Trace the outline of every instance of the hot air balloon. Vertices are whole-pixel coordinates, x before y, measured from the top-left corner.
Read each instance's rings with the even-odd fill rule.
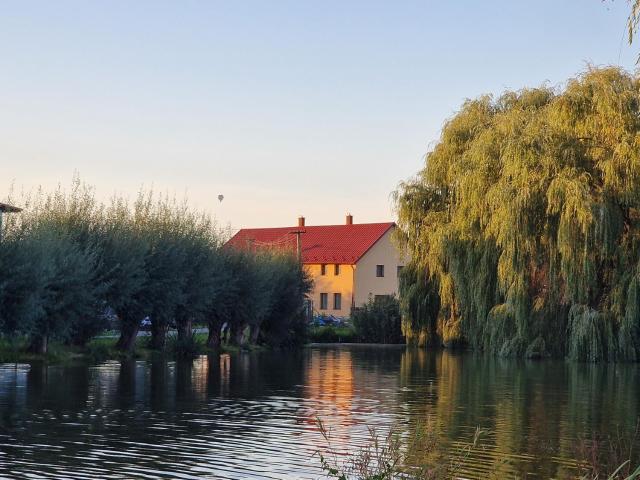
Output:
[[[224,195],[220,194],[217,198],[218,198],[219,202],[222,202],[224,198]]]

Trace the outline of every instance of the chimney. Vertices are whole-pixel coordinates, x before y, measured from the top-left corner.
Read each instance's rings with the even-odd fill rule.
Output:
[[[305,217],[303,216],[299,216],[298,219],[298,227],[304,227],[305,225]]]
[[[353,217],[349,212],[346,217],[346,225],[353,225]]]

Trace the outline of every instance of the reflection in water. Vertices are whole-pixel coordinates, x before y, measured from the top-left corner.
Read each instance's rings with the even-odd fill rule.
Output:
[[[510,361],[476,355],[381,347],[324,348],[287,353],[277,352],[206,356],[190,361],[168,362],[164,360],[109,362],[95,366],[0,365],[0,475],[93,478],[175,477],[188,478],[318,478],[320,474],[313,453],[324,445],[314,422],[320,417],[331,427],[334,446],[347,452],[367,439],[366,424],[384,429],[397,424],[409,431],[426,422],[435,425],[442,451],[456,453],[471,438],[477,425],[487,430],[480,449],[464,459],[464,476],[481,479],[490,471],[506,476],[562,477],[571,475],[576,438],[633,429],[639,414],[640,376],[637,365],[589,365],[550,361],[538,362]]]
[[[311,358],[305,372],[304,397],[313,398],[325,403],[327,410],[320,412],[323,417],[328,415],[344,417],[343,421],[349,421],[354,393],[353,365],[351,359],[351,352],[347,350],[337,350],[323,351],[316,350],[311,352]]]

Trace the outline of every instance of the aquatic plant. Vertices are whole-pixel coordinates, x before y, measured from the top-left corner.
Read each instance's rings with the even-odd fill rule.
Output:
[[[331,432],[325,425],[321,419],[317,419],[317,426],[325,442],[325,449],[317,451],[322,470],[328,478],[334,478],[338,480],[392,480],[396,479],[415,480],[433,480],[458,478],[464,463],[474,451],[479,448],[479,441],[484,432],[481,428],[476,429],[470,442],[451,455],[447,456],[440,455],[438,451],[439,443],[434,423],[419,424],[408,437],[403,437],[399,426],[391,426],[384,435],[380,435],[374,427],[368,427],[368,438],[364,445],[355,451],[346,454],[338,452],[332,443]]]
[[[316,424],[325,442],[325,447],[317,452],[321,467],[327,478],[334,478],[338,480],[438,480],[468,478],[470,473],[464,470],[475,455],[485,459],[480,439],[488,433],[479,427],[475,429],[472,437],[455,450],[447,452],[441,450],[442,445],[435,423],[431,422],[418,425],[407,435],[402,435],[401,430],[397,425],[390,427],[383,436],[374,427],[368,427],[368,437],[363,446],[352,452],[343,452],[334,447],[331,432],[319,418]],[[583,480],[640,480],[640,466],[633,448],[637,441],[638,429],[632,437],[623,436],[604,438],[576,439],[575,465],[569,477]],[[508,458],[496,460],[489,473],[481,473],[488,478],[506,478],[500,468],[510,462]]]

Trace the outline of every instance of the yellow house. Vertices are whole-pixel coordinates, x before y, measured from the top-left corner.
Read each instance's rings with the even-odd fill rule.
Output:
[[[242,229],[229,240],[228,244],[240,248],[272,248],[298,250],[302,261],[314,282],[313,290],[310,295],[315,313],[346,317],[350,315],[352,308],[366,303],[370,297],[398,294],[398,274],[403,265],[400,254],[392,243],[391,237],[396,225],[392,222],[382,223],[354,224],[352,215],[347,215],[345,223],[341,225],[307,226],[304,217],[298,218],[298,226],[292,227]]]

